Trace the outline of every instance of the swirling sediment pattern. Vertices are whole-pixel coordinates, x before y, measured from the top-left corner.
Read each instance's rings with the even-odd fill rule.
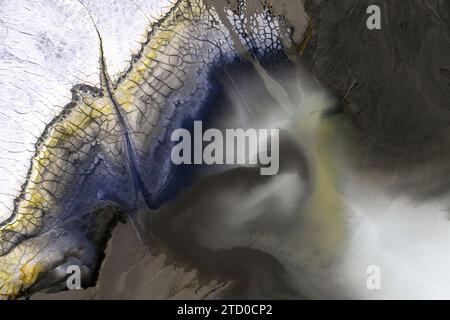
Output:
[[[174,180],[175,171],[170,161],[170,133],[189,119],[194,119],[207,106],[207,102],[214,89],[210,79],[211,72],[219,65],[245,60],[255,64],[261,58],[275,55],[284,57],[284,48],[292,35],[286,20],[271,13],[270,2],[262,3],[260,13],[249,16],[244,13],[246,5],[245,1],[239,1],[236,6],[218,9],[212,4],[199,0],[179,0],[158,20],[152,24],[141,50],[132,56],[129,67],[113,81],[108,73],[100,32],[99,37],[99,61],[99,86],[77,85],[72,88],[72,101],[48,124],[36,143],[35,154],[31,161],[26,180],[16,198],[11,216],[0,224],[0,298],[15,298],[42,289],[64,289],[65,265],[76,264],[81,265],[86,285],[93,281],[102,257],[102,252],[112,227],[124,212],[130,213],[142,207],[154,209],[160,206]]]

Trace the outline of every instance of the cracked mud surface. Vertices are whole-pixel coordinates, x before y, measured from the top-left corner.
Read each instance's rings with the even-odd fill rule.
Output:
[[[60,289],[63,266],[75,261],[82,265],[86,285],[94,279],[107,237],[102,237],[124,212],[129,215],[138,210],[159,208],[162,200],[177,190],[173,165],[169,163],[170,149],[169,133],[188,119],[197,117],[206,107],[215,89],[211,80],[213,69],[242,59],[251,61],[272,56],[284,56],[281,32],[291,36],[284,30],[286,21],[281,22],[262,5],[246,17],[241,3],[232,8],[216,10],[215,6],[201,1],[175,1],[164,15],[153,23],[140,50],[132,55],[130,65],[114,81],[109,76],[102,37],[91,15],[92,23],[98,34],[99,68],[100,87],[83,84],[72,87],[72,101],[48,124],[38,140],[27,176],[15,201],[10,216],[0,224],[2,280],[1,294],[10,297],[19,296],[29,291],[47,287]],[[49,42],[42,39],[41,44],[47,46]]]
[[[0,242],[0,292],[1,298],[64,299],[158,298],[436,298],[450,297],[448,245],[450,241],[448,163],[449,40],[449,4],[442,1],[377,1],[383,11],[381,31],[368,31],[365,25],[367,1],[305,1],[274,0],[265,2],[204,0],[180,0],[172,3],[140,1],[126,6],[115,3],[54,1],[40,11],[32,2],[23,7],[7,2],[0,17],[0,102],[11,107],[0,110],[2,154],[0,164],[2,172]],[[170,133],[178,127],[192,128],[192,121],[200,119],[210,128],[280,128],[280,173],[271,177],[258,175],[259,168],[234,166],[176,167],[170,162]],[[64,291],[67,266],[81,265],[84,290]],[[383,270],[382,291],[368,291],[366,266],[375,264]],[[25,11],[36,12],[35,19]]]

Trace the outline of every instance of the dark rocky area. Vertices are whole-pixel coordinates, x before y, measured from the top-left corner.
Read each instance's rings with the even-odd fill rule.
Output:
[[[334,1],[310,0],[306,2],[306,10],[311,19],[312,35],[304,53],[304,59],[318,80],[332,90],[343,102],[343,110],[352,116],[361,132],[363,141],[372,151],[370,158],[383,158],[382,164],[389,162],[390,167],[394,161],[400,165],[415,164],[448,155],[450,119],[450,2],[437,0],[431,1],[384,1],[362,0]],[[381,30],[369,30],[366,25],[366,21],[369,16],[366,12],[367,7],[374,4],[381,8]]]

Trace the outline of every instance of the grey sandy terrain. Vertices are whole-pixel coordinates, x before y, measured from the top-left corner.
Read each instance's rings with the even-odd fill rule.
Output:
[[[228,285],[227,281],[219,285],[216,281],[203,283],[199,281],[195,269],[190,270],[182,266],[177,266],[167,261],[167,255],[163,253],[150,253],[148,246],[144,245],[141,240],[137,238],[136,233],[132,226],[128,223],[117,227],[106,249],[106,255],[95,287],[77,290],[69,290],[58,293],[50,294],[38,293],[32,296],[31,299],[197,299],[216,298]]]

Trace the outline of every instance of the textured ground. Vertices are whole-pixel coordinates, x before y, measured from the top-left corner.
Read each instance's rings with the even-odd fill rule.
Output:
[[[37,140],[29,169],[11,206],[5,199],[5,219],[0,226],[1,296],[13,297],[49,287],[54,289],[65,288],[65,268],[73,263],[81,266],[85,285],[93,282],[103,255],[102,250],[115,223],[143,209],[154,210],[190,181],[175,177],[179,170],[170,163],[170,132],[210,110],[212,101],[217,95],[218,85],[213,77],[224,72],[222,66],[247,62],[256,66],[270,79],[258,60],[285,60],[284,45],[292,45],[296,33],[285,18],[271,13],[266,4],[250,5],[245,10],[243,1],[232,6],[198,1],[177,1],[159,9],[162,13],[151,25],[139,49],[126,58],[131,59],[125,68],[120,69],[121,62],[114,61],[121,51],[108,46],[109,32],[103,40],[103,28],[114,31],[113,23],[100,21],[92,12],[108,17],[119,15],[79,2],[77,9],[84,11],[83,22],[89,24],[96,39],[90,47],[98,55],[97,74],[99,83],[80,83],[71,88],[71,101],[60,110],[54,107],[42,114],[53,115]],[[53,3],[55,11],[63,11],[58,18],[64,21],[76,4]],[[12,160],[24,163],[20,158],[5,158],[4,167]],[[140,6],[134,3],[144,17],[150,20]],[[12,112],[21,112],[21,107],[15,107]],[[26,36],[34,40],[34,35],[26,32]],[[25,151],[21,157],[31,157]],[[29,44],[33,44],[32,40],[22,39]],[[106,52],[113,51],[112,59]],[[31,126],[37,122],[33,117]],[[52,50],[44,48],[47,53]]]
[[[1,93],[2,110],[1,161],[3,183],[1,201],[5,219],[0,228],[0,295],[14,297],[48,289],[64,289],[65,267],[71,264],[82,265],[85,290],[33,294],[31,298],[421,298],[450,298],[450,258],[447,254],[450,241],[448,173],[449,30],[447,1],[306,1],[305,12],[301,2],[274,0],[263,6],[253,1],[244,8],[220,1],[176,1],[171,9],[158,2],[133,2],[128,5],[49,1],[44,15],[33,1],[24,6],[7,1],[1,9]],[[180,126],[189,127],[194,119],[203,119],[206,128],[280,128],[280,172],[274,176],[259,176],[259,168],[228,166],[174,168],[169,162],[169,132]],[[367,30],[365,8],[377,2],[382,10],[382,30]],[[381,269],[381,290],[367,289],[367,267],[374,265]],[[154,14],[168,14],[139,39]]]

